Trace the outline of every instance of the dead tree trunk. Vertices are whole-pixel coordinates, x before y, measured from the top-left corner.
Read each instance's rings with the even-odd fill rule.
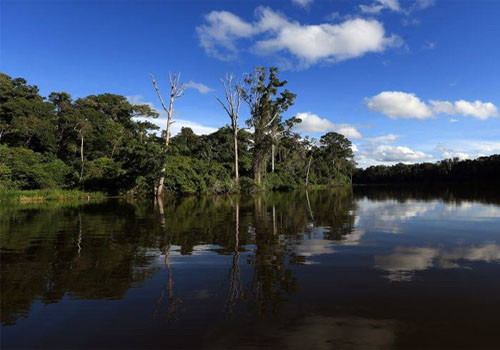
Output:
[[[234,160],[235,182],[238,183],[239,179],[238,152],[239,113],[242,98],[242,90],[240,82],[233,83],[234,78],[234,74],[226,74],[225,78],[221,80],[224,89],[226,104],[220,98],[216,97],[217,100],[221,105],[228,115],[231,120],[231,129],[233,133],[234,149]]]
[[[80,146],[81,166],[80,177],[80,181],[81,181],[83,177],[84,163],[84,138],[82,133],[80,133],[80,137],[81,141]]]
[[[307,188],[309,180],[310,168],[312,160],[312,154],[309,159],[308,165],[307,168],[306,178],[305,185]]]
[[[167,115],[167,122],[164,137],[165,142],[164,143],[162,152],[163,156],[162,168],[160,174],[158,185],[155,191],[155,195],[158,197],[162,197],[164,190],[164,183],[166,168],[166,156],[168,148],[170,137],[170,128],[174,121],[172,121],[174,104],[175,100],[179,98],[183,95],[185,87],[180,81],[180,73],[169,73],[170,92],[169,105],[167,109],[163,99],[158,86],[153,75],[151,75],[152,83],[154,87],[161,105],[163,109]]]
[[[276,145],[272,144],[271,149],[271,170],[274,174],[275,166],[275,146]]]

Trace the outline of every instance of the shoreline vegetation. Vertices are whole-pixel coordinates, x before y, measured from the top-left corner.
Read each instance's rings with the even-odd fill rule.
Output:
[[[164,194],[227,193],[251,193],[266,190],[284,190],[310,186],[350,186],[355,165],[351,142],[343,135],[333,132],[326,133],[318,140],[300,137],[293,127],[302,121],[295,117],[283,118],[296,96],[286,88],[287,81],[279,79],[277,68],[257,67],[253,73],[237,78],[231,73],[221,80],[225,97],[216,97],[221,107],[221,115],[226,115],[228,124],[208,135],[196,135],[191,128],[182,127],[177,135],[171,135],[170,127],[175,121],[173,109],[184,94],[186,85],[180,82],[180,74],[169,74],[167,90],[161,91],[162,82],[151,76],[152,89],[157,95],[166,117],[166,129],[162,130],[151,121],[161,114],[149,104],[134,104],[123,96],[108,93],[83,97],[74,100],[67,92],[54,92],[45,97],[40,95],[37,87],[22,79],[0,74],[0,191],[37,190],[77,190],[85,192],[101,192],[114,196],[159,197]],[[244,117],[239,113],[242,105],[248,106]]]
[[[500,154],[471,160],[449,159],[434,163],[370,167],[366,169],[356,168],[352,142],[337,132],[329,132],[316,139],[300,136],[293,128],[302,121],[297,117],[283,118],[289,107],[293,105],[296,95],[286,89],[287,81],[279,79],[277,68],[257,67],[253,73],[238,78],[232,73],[221,79],[224,97],[216,98],[228,123],[211,134],[196,135],[191,128],[182,127],[177,135],[171,136],[171,126],[174,122],[174,106],[184,94],[186,86],[180,80],[180,74],[171,74],[168,78],[169,88],[164,100],[160,86],[152,75],[152,89],[157,95],[166,117],[166,129],[162,130],[151,121],[161,114],[149,104],[134,104],[123,96],[108,93],[83,97],[75,100],[66,92],[51,92],[48,97],[41,96],[37,87],[20,78],[16,79],[0,72],[0,200],[34,201],[51,200],[100,199],[115,196],[152,198],[172,194],[203,194],[248,193],[309,188],[349,187],[354,184],[449,183],[495,183],[500,177]],[[240,113],[241,105],[247,105],[245,120]]]
[[[21,203],[28,203],[46,201],[79,201],[102,200],[110,197],[106,194],[101,192],[86,192],[78,190],[44,189],[46,190],[0,190],[0,202],[8,202],[15,201]]]

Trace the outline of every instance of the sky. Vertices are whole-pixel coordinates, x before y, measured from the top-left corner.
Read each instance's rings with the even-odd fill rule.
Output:
[[[431,162],[452,157],[471,158],[500,152],[500,0],[428,0],[277,0],[273,1],[233,0],[100,0],[1,0],[0,5],[0,70],[14,77],[21,77],[40,88],[41,94],[46,96],[53,91],[67,91],[75,98],[107,92],[127,96],[132,103],[148,103],[160,109],[150,78],[153,73],[163,92],[167,93],[169,72],[181,72],[181,79],[189,87],[183,97],[176,101],[174,133],[184,126],[190,126],[198,134],[209,133],[230,122],[214,97],[223,95],[220,78],[230,71],[237,76],[252,71],[255,66],[276,66],[280,68],[280,78],[288,80],[288,89],[298,95],[294,105],[284,114],[285,118],[296,116],[302,119],[295,131],[316,138],[329,131],[339,132],[352,140],[357,163],[362,167],[380,164]],[[243,121],[248,118],[248,108],[243,108],[240,117]],[[166,117],[163,113],[157,123],[164,126]]]

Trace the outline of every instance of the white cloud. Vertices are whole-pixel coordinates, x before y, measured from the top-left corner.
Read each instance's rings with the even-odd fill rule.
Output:
[[[193,88],[195,89],[202,94],[206,94],[213,91],[213,89],[201,83],[199,83],[192,81],[190,81],[184,85],[187,88]]]
[[[315,0],[292,0],[293,3],[300,6],[305,7],[306,7]]]
[[[296,130],[306,132],[322,132],[331,131],[335,129],[335,125],[327,119],[319,117],[318,115],[308,112],[300,112],[302,113],[297,113],[296,117],[302,120],[302,122],[296,125],[295,128]]]
[[[401,44],[399,38],[394,36],[386,38],[383,26],[379,21],[361,19],[357,18],[337,24],[303,25],[293,22],[288,22],[287,25],[276,30],[276,35],[269,39],[258,41],[255,46],[256,51],[263,54],[267,54],[285,51],[298,58],[300,65],[306,67],[319,61],[334,62],[362,56],[367,53],[384,51],[389,46]]]
[[[460,159],[473,159],[484,156],[500,153],[500,142],[490,141],[461,140],[457,140],[450,145],[440,144],[435,147],[435,149],[440,155],[444,159],[448,159],[456,157]]]
[[[154,133],[159,134],[166,128],[166,120],[165,112],[156,108],[152,102],[144,101],[142,95],[135,95],[131,96],[126,96],[127,100],[132,104],[144,104],[149,106],[161,115],[159,118],[135,117],[134,120],[139,121],[147,121],[161,128],[159,130],[155,130]],[[188,127],[192,129],[194,133],[198,135],[209,134],[218,130],[214,127],[205,126],[196,122],[191,121],[182,119],[178,119],[174,118],[174,122],[171,127],[171,135],[174,136],[179,132],[182,127]]]
[[[361,133],[353,126],[345,123],[341,124],[335,124],[326,119],[319,116],[315,114],[308,112],[300,112],[302,113],[297,113],[296,117],[302,120],[302,122],[296,125],[295,129],[300,132],[310,133],[325,132],[334,131],[352,139],[361,139],[362,137]]]
[[[196,28],[201,45],[209,55],[225,60],[236,59],[238,52],[235,42],[239,39],[258,39],[250,49],[254,53],[264,55],[286,52],[290,54],[298,60],[299,66],[304,68],[319,62],[334,62],[362,56],[367,53],[380,52],[391,46],[398,46],[402,45],[402,39],[394,35],[387,37],[382,23],[376,20],[369,20],[360,18],[350,19],[338,24],[323,23],[325,24],[307,25],[287,19],[284,15],[265,7],[260,7],[255,10],[257,21],[250,23],[227,11],[213,11],[204,17],[206,23]]]
[[[487,119],[491,117],[495,117],[499,116],[498,108],[494,104],[490,102],[483,102],[479,100],[472,102],[467,101],[463,100],[459,100],[452,103],[448,101],[431,100],[430,103],[436,113],[441,113],[453,115],[459,114],[457,115],[471,116],[482,120]]]
[[[374,165],[392,165],[398,163],[413,163],[429,161],[433,159],[433,156],[424,152],[412,149],[410,147],[398,145],[389,145],[395,142],[400,136],[393,134],[389,134],[376,137],[367,138],[365,142],[357,145],[357,149],[353,150],[355,153],[356,160],[359,166],[363,168]]]
[[[369,14],[377,14],[381,12],[381,10],[385,9],[389,9],[396,12],[402,11],[398,0],[376,0],[375,2],[370,5],[359,5],[360,8],[362,12]]]
[[[153,104],[152,102],[148,102],[143,100],[145,98],[141,95],[132,95],[130,96],[125,96],[128,102],[133,105],[147,105],[151,108],[155,110],[157,113],[161,113],[161,111],[156,109]]]
[[[458,120],[454,118],[450,118],[449,121],[449,122],[454,123],[458,122]]]
[[[177,135],[180,131],[182,127],[187,127],[192,129],[195,134],[200,135],[210,134],[218,130],[217,128],[213,127],[205,126],[196,122],[191,121],[182,119],[175,119],[173,124],[171,126],[171,135],[173,136]],[[138,117],[134,120],[143,121],[147,121],[156,125],[161,129],[154,132],[158,134],[163,130],[165,130],[166,126],[166,117],[155,118],[157,119],[150,118]]]
[[[375,159],[379,161],[390,162],[415,162],[429,160],[433,159],[432,155],[427,154],[423,152],[413,150],[408,147],[404,146],[399,146],[381,145],[374,148],[374,153]]]
[[[486,119],[490,117],[494,117],[499,115],[498,110],[496,106],[490,102],[484,102],[477,100],[473,102],[463,101],[465,100],[460,100],[455,102],[455,109],[457,114],[461,114],[467,116],[471,116],[475,117],[479,119]]]
[[[378,111],[393,119],[407,119],[411,118],[424,119],[431,117],[435,114],[441,114],[470,116],[483,120],[491,117],[495,117],[499,116],[498,108],[492,102],[483,102],[479,100],[472,102],[460,100],[454,102],[438,100],[430,100],[428,104],[421,100],[413,93],[409,93],[398,91],[383,91],[377,95],[369,98],[365,98],[365,102],[370,110],[374,111]]]
[[[371,4],[367,5],[363,4],[359,5],[360,10],[364,13],[373,15],[378,14],[383,10],[387,9],[396,12],[400,12],[409,15],[413,12],[418,10],[422,10],[435,4],[435,0],[415,0],[409,7],[405,9],[400,6],[399,0],[374,0]]]
[[[355,139],[361,139],[362,137],[361,133],[353,126],[352,126],[348,124],[337,124],[335,130],[336,132],[343,135],[348,138]]]
[[[407,119],[409,118],[424,119],[428,118],[432,116],[432,110],[414,94],[396,91],[384,91],[373,97],[369,98],[365,98],[365,102],[370,110],[378,111],[386,115],[392,119],[400,119],[402,118]]]
[[[375,142],[385,143],[389,142],[393,142],[397,140],[399,137],[398,135],[392,134],[386,134],[388,135],[384,135],[372,138],[371,140]]]
[[[227,11],[213,11],[205,16],[206,23],[196,28],[200,43],[207,53],[222,60],[230,60],[236,57],[238,51],[234,43],[235,39],[249,37],[255,34],[256,30],[252,24],[246,22],[237,16]]]
[[[434,5],[435,4],[435,0],[416,0],[412,5],[407,12],[410,13],[417,10],[422,10]]]
[[[500,152],[500,142],[490,141],[474,141],[467,143],[463,143],[466,145],[482,152],[486,152],[491,153],[496,152]]]
[[[454,107],[452,103],[448,101],[443,101],[431,100],[430,103],[434,112],[439,113],[450,114],[454,114]]]

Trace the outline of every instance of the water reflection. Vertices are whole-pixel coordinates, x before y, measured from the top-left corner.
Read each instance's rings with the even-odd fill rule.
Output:
[[[434,267],[444,269],[458,268],[462,267],[467,268],[467,262],[486,262],[491,263],[500,261],[500,245],[492,243],[476,247],[458,247],[448,251],[439,248],[423,247],[395,247],[393,254],[385,255],[378,255],[374,256],[374,266],[379,269],[389,272],[388,279],[395,281],[406,281],[411,280],[413,272],[426,270]]]
[[[249,196],[187,197],[152,203],[133,203],[115,200],[101,203],[16,206],[0,205],[2,343],[7,346],[31,347],[35,344],[21,335],[29,329],[39,329],[38,346],[101,347],[112,333],[123,338],[115,344],[161,347],[167,334],[170,347],[264,347],[303,348],[310,344],[315,348],[384,348],[406,344],[422,344],[436,334],[429,327],[439,325],[455,309],[454,320],[442,332],[475,328],[470,318],[483,321],[482,344],[490,344],[493,312],[500,311],[500,284],[494,277],[500,273],[500,201],[492,192],[437,190],[396,189],[378,188],[261,194]],[[66,322],[78,322],[90,340],[77,346],[71,334],[61,336],[57,324],[63,314]],[[476,341],[476,336],[463,333],[454,340],[467,343]],[[81,301],[91,302],[85,309],[92,322],[77,311]],[[116,312],[108,313],[102,301],[114,302]],[[449,298],[447,303],[435,304],[434,298]],[[480,303],[484,309],[473,308]]]

